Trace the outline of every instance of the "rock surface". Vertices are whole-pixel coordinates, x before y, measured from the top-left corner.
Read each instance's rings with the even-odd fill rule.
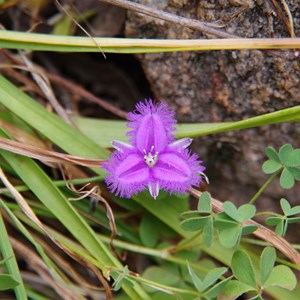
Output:
[[[259,115],[300,104],[300,65],[299,52],[293,50],[275,51],[245,50],[241,51],[217,51],[149,54],[137,55],[151,86],[156,99],[163,100],[176,109],[179,122],[212,122],[235,121]],[[207,166],[207,174],[210,179],[209,192],[223,200],[230,199],[240,203],[247,202],[268,177],[261,172],[261,165],[265,158],[264,150],[266,146],[273,146],[278,149],[283,143],[290,143],[295,147],[300,147],[299,124],[282,124],[253,129],[214,135],[200,138],[195,141],[193,149],[201,155]],[[139,0],[140,3],[189,18],[197,19],[208,22],[216,22],[224,25],[223,30],[241,37],[253,38],[274,37],[289,37],[288,26],[271,5],[271,1],[248,0],[244,1],[233,0],[183,1],[155,1]],[[190,29],[132,12],[128,12],[126,26],[126,37],[151,38],[179,38],[183,39],[198,38],[213,38]],[[300,195],[296,188],[290,191],[283,191],[276,182],[267,190],[269,199],[279,200],[284,194],[291,202],[295,202]],[[300,36],[300,1],[286,1],[293,16],[295,36]],[[273,201],[260,201],[265,210]],[[279,6],[282,12],[283,7]]]

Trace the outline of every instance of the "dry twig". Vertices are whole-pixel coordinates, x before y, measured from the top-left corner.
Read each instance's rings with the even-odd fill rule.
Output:
[[[231,34],[225,32],[215,28],[214,29],[215,25],[207,22],[202,22],[198,20],[194,19],[190,19],[172,14],[161,10],[151,8],[141,4],[126,0],[99,0],[99,1],[108,3],[114,5],[143,14],[156,18],[174,23],[178,25],[185,26],[192,29],[208,34],[218,37],[225,38],[238,38],[238,36]]]
[[[0,149],[2,149],[18,154],[36,159],[47,162],[60,164],[63,163],[70,163],[88,167],[94,167],[99,168],[104,160],[96,159],[84,158],[80,157],[47,150],[39,148],[31,145],[25,144],[11,140],[6,138],[0,137]]]

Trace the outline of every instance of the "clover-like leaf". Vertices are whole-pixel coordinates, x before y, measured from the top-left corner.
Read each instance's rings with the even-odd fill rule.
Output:
[[[239,217],[238,210],[234,204],[230,201],[225,201],[223,204],[223,206],[224,212],[234,220],[237,221],[239,221]]]
[[[285,199],[283,197],[280,201],[280,205],[285,215],[288,215],[289,212],[291,208],[291,207],[290,203]]]
[[[277,171],[281,168],[282,168],[282,164],[279,162],[272,160],[268,160],[264,162],[262,166],[262,169],[264,173],[269,174],[275,173]]]
[[[296,286],[297,285],[297,281],[296,277],[289,267],[282,265],[280,265],[273,268],[270,275],[266,281],[264,285],[264,289],[270,286],[278,286],[289,290],[293,290]]]
[[[202,289],[203,291],[207,289],[215,283],[227,270],[227,268],[223,267],[219,268],[216,268],[208,272],[208,273],[203,280],[202,285]]]
[[[250,256],[244,251],[242,250],[237,250],[232,257],[231,266],[233,273],[233,275],[241,282],[252,287],[253,289],[257,289],[257,285],[256,280],[254,269]]]
[[[286,231],[285,227],[284,229],[285,222],[284,219],[280,219],[282,220],[276,225],[275,231],[276,235],[280,236],[284,236],[284,234]]]
[[[206,192],[203,192],[199,199],[198,206],[198,211],[202,213],[211,213],[212,211],[211,202],[211,198],[210,193]]]
[[[272,226],[276,226],[275,231],[276,235],[281,236],[285,235],[284,234],[284,230],[285,218],[284,216],[280,217],[271,217],[266,219],[265,222],[268,225]]]
[[[269,277],[271,273],[275,263],[276,257],[276,252],[274,248],[272,247],[266,247],[263,251],[260,258],[260,262],[261,280],[262,284],[264,285],[264,284]]]
[[[199,278],[195,272],[191,267],[187,261],[188,270],[190,275],[192,279],[192,281],[196,289],[200,292],[204,291],[203,290],[202,284],[202,280]]]
[[[284,145],[280,148],[278,153],[280,161],[282,162],[280,163],[286,164],[286,163],[288,160],[290,156],[293,151],[293,148],[291,144],[286,144]]]
[[[295,180],[291,172],[286,168],[285,167],[281,174],[280,179],[280,183],[281,187],[285,189],[289,189],[293,187],[295,183]]]
[[[247,235],[252,233],[257,230],[258,226],[256,225],[254,225],[250,224],[252,225],[247,225],[242,227],[242,235]]]
[[[255,214],[256,213],[256,209],[254,205],[250,204],[243,204],[245,205],[241,205],[238,209],[238,216],[239,222],[243,222],[247,220],[252,218]]]
[[[274,161],[280,163],[280,160],[278,154],[274,148],[272,147],[267,147],[265,151],[267,156],[268,156],[269,159]]]
[[[298,214],[300,214],[300,205],[296,205],[298,206],[291,207],[286,214],[286,216],[292,216]]]
[[[282,221],[282,217],[270,217],[265,220],[265,221],[267,225],[274,226],[278,224]]]
[[[294,179],[300,181],[300,168],[298,167],[287,167],[287,168],[292,175],[293,175]]]
[[[207,216],[203,217],[199,217],[189,218],[185,220],[182,221],[180,225],[181,225],[181,228],[187,231],[197,231],[204,228],[204,227],[210,218],[210,216]]]
[[[289,156],[285,163],[286,167],[287,166],[293,167],[300,166],[300,149],[295,149]]]
[[[224,290],[225,296],[226,294],[226,299],[237,299],[237,298],[245,293],[256,290],[256,289],[249,285],[237,280],[231,280],[226,286]]]
[[[213,234],[214,230],[213,221],[211,217],[206,223],[203,229],[203,240],[206,247],[210,247],[212,245],[213,239]]]
[[[235,226],[230,227],[230,228],[219,230],[218,234],[220,243],[225,247],[227,248],[231,248],[239,244],[241,236],[242,230],[242,229],[238,223],[236,223]]]

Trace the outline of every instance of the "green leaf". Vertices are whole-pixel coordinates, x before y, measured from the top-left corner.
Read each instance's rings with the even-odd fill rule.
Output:
[[[70,154],[76,155],[89,158],[105,158],[110,154],[106,149],[101,148],[83,134],[77,129],[66,123],[58,116],[50,112],[36,101],[35,101],[2,76],[0,76],[0,103],[9,109],[27,123],[44,135],[54,143]],[[99,168],[95,173],[101,173]]]
[[[265,151],[267,156],[268,156],[269,159],[274,161],[280,163],[280,160],[278,155],[276,151],[273,147],[267,147]]]
[[[165,285],[176,285],[180,280],[179,273],[172,270],[167,270],[169,269],[164,266],[158,267],[160,266],[150,266],[143,272],[142,276],[147,279],[153,281],[158,282]]]
[[[231,266],[233,273],[233,275],[240,281],[256,289],[257,287],[256,279],[254,270],[252,262],[250,257],[246,252],[242,250],[237,250],[232,257]]]
[[[212,218],[210,217],[205,225],[203,229],[203,240],[206,247],[210,247],[212,245],[213,239],[213,235],[214,231],[213,222]]]
[[[300,181],[300,168],[298,167],[287,167],[287,168],[292,175],[293,175],[294,179]]]
[[[282,218],[280,217],[270,217],[266,219],[265,222],[267,225],[274,226],[280,223],[281,221],[282,223]]]
[[[203,280],[202,284],[202,288],[203,292],[205,290],[214,284],[227,270],[227,268],[223,267],[219,268],[216,268],[212,270],[207,274]]]
[[[279,153],[279,158],[281,162],[281,163],[286,164],[286,161],[287,163],[289,157],[293,151],[293,148],[291,144],[286,144],[282,146],[279,150],[278,155]]]
[[[255,214],[256,213],[256,209],[254,205],[250,204],[244,204],[238,208],[239,222],[241,223],[247,220],[252,218]]]
[[[199,212],[206,213],[210,213],[212,212],[211,201],[211,197],[210,193],[204,191],[200,197],[198,204],[198,208],[197,208]]]
[[[300,214],[300,205],[298,205],[293,207],[288,211],[287,215],[286,213],[287,216],[292,216],[298,214]]]
[[[114,279],[115,280],[112,286],[115,292],[121,289],[122,285],[126,282],[128,287],[133,287],[135,283],[129,278],[126,277],[129,276],[129,270],[127,265],[123,268],[122,272],[116,270],[112,270],[110,274]]]
[[[294,177],[293,176],[287,168],[285,168],[282,172],[280,178],[280,183],[281,187],[285,189],[289,189],[293,187],[295,183]]]
[[[252,233],[257,230],[258,226],[256,225],[245,225],[247,226],[243,226],[242,229],[242,235],[247,235]]]
[[[228,299],[237,299],[237,298],[245,293],[255,290],[257,289],[242,282],[235,280],[231,280],[225,287],[224,292],[227,297],[225,298]]]
[[[264,162],[262,166],[262,169],[265,174],[270,174],[274,173],[279,170],[282,166],[282,164],[276,161],[272,160],[268,160]]]
[[[191,277],[194,285],[196,289],[200,292],[204,291],[203,290],[203,287],[201,279],[200,279],[191,267],[187,261],[188,270]]]
[[[187,231],[197,231],[203,228],[210,219],[210,216],[205,216],[207,217],[202,217],[190,218],[185,220],[181,222],[181,228]]]
[[[292,290],[296,287],[297,283],[297,281],[296,277],[289,267],[282,265],[281,265],[274,267],[269,277],[266,282],[265,281],[264,288],[266,288],[272,286],[279,286],[286,289],[291,290]]]
[[[216,216],[214,224],[217,226],[218,230],[222,230],[229,229],[233,227],[239,226],[239,223],[233,220],[228,216],[225,213],[224,216],[228,218],[229,219],[223,219],[223,215],[220,219],[221,214],[224,214],[222,213],[221,213]]]
[[[229,216],[236,221],[239,221],[239,218],[238,211],[235,205],[230,201],[227,201],[223,203],[223,208],[225,213]]]
[[[145,246],[149,247],[153,247],[157,244],[159,237],[159,233],[160,233],[159,229],[156,225],[156,219],[151,215],[147,213],[146,212],[141,222],[139,229],[139,235],[142,242]]]
[[[8,274],[0,274],[0,291],[9,290],[7,289],[12,289],[19,285],[19,282],[14,279],[12,275]]]
[[[233,277],[229,277],[219,282],[207,291],[206,290],[205,294],[209,299],[213,299],[220,295],[224,289],[225,287],[232,278]]]
[[[285,235],[284,234],[284,223],[285,223],[283,219],[281,219],[281,220],[276,226],[275,231],[276,235],[281,236]]]
[[[293,151],[289,156],[285,164],[287,165],[285,166],[297,167],[295,166],[300,166],[300,149],[297,149]]]
[[[260,258],[260,263],[261,281],[263,286],[264,284],[269,277],[274,266],[276,258],[276,252],[274,248],[272,247],[266,247],[263,251]]]
[[[230,228],[219,230],[219,235],[218,233],[220,243],[225,247],[227,248],[231,248],[235,246],[239,241],[241,234],[242,229],[241,228],[238,223],[236,226]]]
[[[291,207],[290,203],[286,200],[287,199],[281,198],[280,203],[280,207],[281,205],[282,210],[286,216],[288,214],[291,208]]]
[[[8,276],[12,276],[18,283],[15,287],[14,291],[17,299],[27,299],[27,295],[25,287],[22,278],[16,258],[7,232],[5,224],[2,217],[1,210],[0,211],[0,252],[2,257],[5,261],[6,267],[7,272],[9,272]],[[2,287],[5,288],[5,285]],[[0,279],[0,283],[1,285],[1,281]]]

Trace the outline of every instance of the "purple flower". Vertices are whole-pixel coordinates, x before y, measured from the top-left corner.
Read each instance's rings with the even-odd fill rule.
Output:
[[[112,146],[117,150],[113,152],[112,156],[103,166],[109,174],[105,180],[111,191],[122,197],[130,198],[132,194],[135,194],[147,188],[154,199],[158,196],[160,188],[170,193],[184,193],[193,185],[198,185],[201,181],[205,167],[201,166],[197,154],[190,154],[187,148],[191,143],[192,139],[186,138],[175,141],[173,133],[175,129],[174,111],[169,109],[167,105],[163,103],[154,104],[151,99],[144,102],[139,102],[136,106],[136,111],[128,114],[129,123],[126,125],[131,129],[127,134],[130,138],[130,144],[119,141],[113,141]]]

